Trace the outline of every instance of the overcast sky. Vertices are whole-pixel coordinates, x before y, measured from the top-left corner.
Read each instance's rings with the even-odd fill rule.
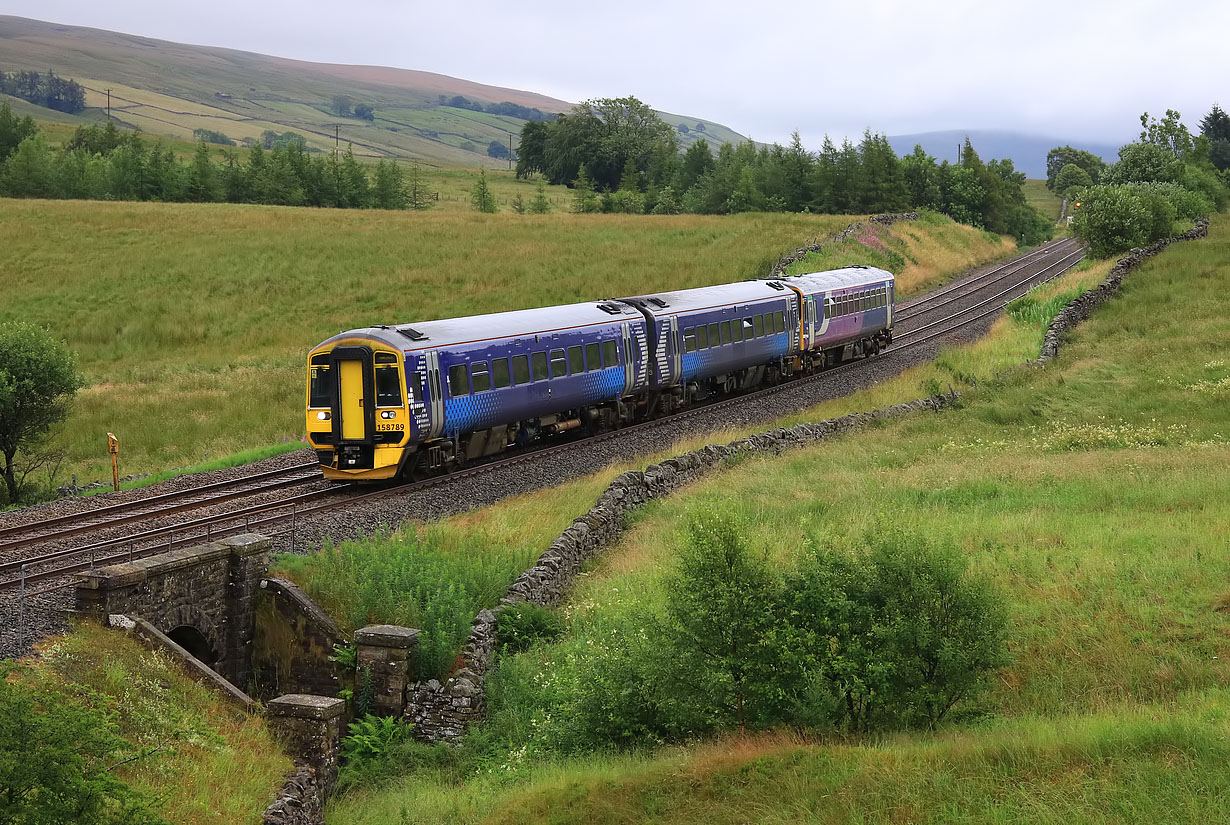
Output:
[[[481,82],[539,92],[573,102],[592,97],[634,95],[658,109],[715,120],[761,141],[785,141],[796,128],[811,147],[824,135],[859,135],[866,126],[889,135],[948,129],[1008,129],[1067,138],[1119,142],[1136,137],[1140,112],[1178,108],[1193,131],[1214,100],[1230,105],[1230,1],[1166,2],[1084,0],[1000,3],[993,0],[794,2],[787,0],[683,2],[640,0],[595,3],[561,0],[399,2],[395,0],[277,0],[186,3],[164,0],[5,0],[3,13],[204,45],[220,46],[321,62],[375,64],[432,71]]]

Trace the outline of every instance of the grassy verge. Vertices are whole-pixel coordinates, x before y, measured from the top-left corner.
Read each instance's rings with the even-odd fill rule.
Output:
[[[1056,195],[1047,188],[1045,180],[1037,180],[1031,179],[1026,181],[1022,188],[1028,204],[1036,209],[1053,221],[1058,221],[1062,207],[1062,198]]]
[[[144,473],[190,464],[300,437],[302,426],[302,353],[336,331],[376,323],[445,317],[732,281],[765,272],[780,253],[810,238],[834,234],[851,222],[849,216],[751,215],[721,217],[359,212],[228,205],[7,201],[0,229],[0,321],[19,318],[48,326],[78,352],[90,386],[83,390],[58,440],[69,455],[62,472],[86,481],[110,476],[104,433],[114,431],[124,445],[125,473]],[[1000,240],[952,224],[932,230],[971,238],[965,266],[1001,256],[1007,251]]]
[[[303,448],[303,443],[288,441],[243,451],[187,467],[169,469],[120,483],[120,490],[140,489],[180,476],[225,469],[248,464]],[[89,491],[84,495],[90,495],[108,491],[108,486]]]
[[[44,680],[67,695],[87,692],[95,702],[114,703],[119,733],[143,756],[116,768],[117,778],[159,800],[158,812],[169,822],[202,825],[209,823],[255,821],[269,803],[291,765],[267,731],[262,720],[239,710],[205,687],[193,681],[178,663],[159,653],[152,652],[122,634],[85,622],[67,635],[50,641],[35,665],[34,678]]]
[[[491,721],[473,743],[477,772],[432,774],[339,800],[331,810],[332,823],[377,822],[405,808],[408,821],[430,821],[439,809],[456,821],[739,821],[859,821],[1200,822],[1225,818],[1223,755],[1230,701],[1230,562],[1225,553],[1230,507],[1226,477],[1230,346],[1224,322],[1230,303],[1224,289],[1230,226],[1216,219],[1209,241],[1175,245],[1128,278],[1122,295],[1076,332],[1056,363],[1004,372],[1006,359],[1035,356],[1042,328],[1028,311],[1001,321],[993,338],[893,383],[936,380],[945,371],[968,387],[964,408],[889,424],[781,457],[746,461],[655,504],[579,584],[565,612],[571,629],[563,640],[504,660],[493,685]],[[758,526],[751,543],[786,567],[809,542],[843,548],[888,522],[963,548],[975,568],[990,575],[1007,600],[1012,620],[1012,663],[976,709],[990,721],[956,724],[939,734],[743,749],[728,744],[652,755],[564,757],[551,750],[553,715],[567,708],[569,658],[603,645],[603,635],[636,609],[653,608],[660,598],[659,580],[681,539],[679,525],[701,507],[734,511]],[[1058,281],[1030,298],[1036,303],[1063,296],[1074,284]],[[1069,276],[1092,283],[1105,275],[1102,263]],[[888,384],[860,400],[888,399]],[[825,406],[829,414],[858,399]]]

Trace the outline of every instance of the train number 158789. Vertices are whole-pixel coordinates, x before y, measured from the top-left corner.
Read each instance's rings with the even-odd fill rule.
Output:
[[[391,432],[392,431],[404,431],[405,427],[404,423],[378,423],[376,426],[377,431]]]

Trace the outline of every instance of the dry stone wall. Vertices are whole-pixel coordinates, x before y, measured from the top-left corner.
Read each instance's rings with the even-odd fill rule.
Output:
[[[456,742],[469,724],[480,719],[485,708],[485,677],[493,661],[498,639],[498,614],[508,605],[521,601],[544,605],[556,604],[567,591],[583,564],[620,537],[629,514],[653,498],[665,496],[722,463],[757,454],[776,454],[886,419],[927,411],[939,411],[960,398],[956,392],[838,418],[775,429],[722,445],[710,445],[646,468],[643,472],[631,471],[616,477],[588,512],[574,521],[510,587],[495,610],[479,611],[460,657],[460,666],[442,682],[434,679],[408,686],[405,719],[415,725],[415,736],[426,741]],[[1192,230],[1144,249],[1135,249],[1117,262],[1104,283],[1076,298],[1057,314],[1048,329],[1038,364],[1056,356],[1061,337],[1117,292],[1126,273],[1174,241],[1205,238],[1209,220],[1201,219]],[[872,216],[878,224],[917,218],[915,212],[901,215]],[[778,264],[783,267],[796,258],[785,256]],[[842,234],[853,233],[860,224],[854,224]],[[818,245],[798,250],[799,257]]]

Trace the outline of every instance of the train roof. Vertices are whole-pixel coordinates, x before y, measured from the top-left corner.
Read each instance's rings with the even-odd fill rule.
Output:
[[[747,303],[781,297],[787,293],[782,286],[772,287],[771,281],[754,280],[734,283],[636,296],[618,299],[623,301],[634,302],[656,316],[680,312],[701,310],[716,306]]]
[[[893,274],[885,270],[873,267],[859,266],[852,266],[840,269],[789,276],[779,280],[799,287],[809,292],[823,292],[894,281]]]
[[[616,301],[593,301],[568,305],[529,309],[395,325],[380,325],[343,332],[325,341],[321,345],[346,338],[363,337],[378,340],[406,351],[452,346],[488,340],[531,336],[596,325],[638,321],[644,318],[635,308]]]

